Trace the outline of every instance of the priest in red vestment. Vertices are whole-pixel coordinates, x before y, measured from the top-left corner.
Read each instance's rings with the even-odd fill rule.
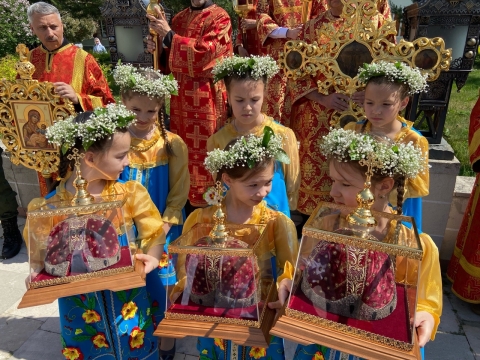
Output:
[[[302,5],[305,0],[258,0],[258,4],[256,9],[257,23],[257,31],[260,43],[264,55],[269,55],[277,60],[280,52],[283,52],[285,42],[290,39],[296,39],[302,30]],[[290,121],[290,115],[289,111],[291,107],[289,98],[285,96],[286,90],[287,79],[281,71],[269,81],[265,98],[262,110],[268,115],[285,125],[289,127]],[[307,18],[310,19],[314,18],[326,10],[325,0],[313,0],[311,11]]]
[[[91,110],[96,107],[100,107],[115,102],[104,76],[94,57],[83,50],[70,43],[64,38],[62,21],[58,9],[52,5],[42,2],[33,3],[28,9],[27,12],[32,32],[39,38],[41,45],[29,52],[29,60],[36,68],[33,79],[40,81],[46,81],[54,83],[56,92],[62,97],[70,99],[74,105],[77,112]]]
[[[28,53],[29,60],[35,67],[35,71],[32,77],[36,80],[52,82],[55,87],[55,91],[62,97],[71,100],[74,105],[76,112],[86,111],[115,102],[102,71],[93,56],[67,41],[63,33],[63,25],[58,9],[52,5],[44,2],[38,2],[29,6],[27,13],[31,29],[42,44]],[[38,174],[41,196],[45,196],[48,190],[45,180],[42,175]]]
[[[180,136],[188,146],[189,154],[189,168],[191,182],[189,196],[189,201],[192,206],[197,207],[206,206],[203,196],[209,186],[213,185],[213,180],[203,164],[206,156],[206,149],[207,139],[218,129],[223,126],[226,118],[226,90],[223,82],[213,83],[212,69],[218,59],[233,56],[232,29],[230,18],[226,11],[209,0],[191,0],[191,6],[179,13],[173,18],[171,28],[162,14],[158,13],[158,18],[148,15],[150,26],[158,35],[163,48],[159,57],[160,67],[164,73],[172,73],[179,84],[179,96],[172,96],[170,104],[170,130]],[[153,51],[154,44],[151,40],[147,45],[149,50]]]
[[[253,8],[247,13],[245,17],[241,18],[239,16],[238,23],[237,36],[235,40],[235,53],[243,57],[247,57],[251,55],[262,55],[262,51],[259,38],[257,33],[256,26],[256,8],[259,0],[253,0]]]
[[[472,311],[480,316],[480,240],[479,236],[480,230],[480,208],[479,204],[480,186],[480,98],[476,103],[473,109],[470,117],[469,136],[469,152],[472,168],[477,174],[475,182],[463,219],[457,238],[453,254],[448,267],[447,276],[453,283],[452,288],[452,292],[462,300],[470,303]]]
[[[330,119],[334,111],[344,111],[348,106],[349,97],[341,93],[335,93],[333,88],[329,95],[323,95],[319,93],[317,83],[327,80],[323,74],[319,73],[315,76],[299,79],[295,81],[289,80],[287,88],[287,96],[291,103],[291,121],[290,125],[300,144],[299,151],[301,180],[297,210],[303,214],[310,215],[316,207],[320,201],[331,201],[330,193],[332,181],[328,174],[328,165],[318,146],[319,141],[329,132],[330,124]],[[342,26],[344,19],[340,17],[343,9],[343,2],[339,0],[327,0],[328,10],[306,22],[297,38],[311,44],[315,41],[321,46],[331,40],[327,38],[318,38],[316,31],[327,23],[331,23],[338,31],[342,31]],[[381,5],[377,14],[373,16],[371,21],[377,23],[377,27],[381,27],[385,20],[390,18],[390,9],[387,1],[379,1]],[[363,93],[356,93],[352,96],[353,100],[363,105]]]

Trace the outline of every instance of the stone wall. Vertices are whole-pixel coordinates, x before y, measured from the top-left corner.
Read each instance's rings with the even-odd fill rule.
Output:
[[[451,205],[447,224],[442,244],[439,248],[440,254],[440,259],[445,262],[449,261],[453,253],[459,229],[468,203],[473,186],[475,181],[475,177],[470,177],[458,176],[456,179],[455,188]]]

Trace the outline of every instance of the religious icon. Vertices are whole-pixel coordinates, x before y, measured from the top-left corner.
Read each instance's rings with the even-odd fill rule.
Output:
[[[18,44],[17,49],[20,60],[15,66],[19,77],[14,81],[0,80],[0,128],[1,140],[10,154],[11,162],[16,165],[20,164],[40,172],[45,178],[57,170],[59,161],[58,150],[54,145],[49,144],[46,135],[47,128],[56,122],[62,120],[75,113],[73,104],[68,99],[64,99],[55,93],[53,83],[33,80],[32,76],[35,71],[34,65],[28,61],[28,48],[23,44]]]
[[[11,102],[17,122],[16,122],[18,133],[24,148],[29,149],[42,149],[49,150],[54,149],[53,145],[48,143],[48,140],[46,136],[46,129],[53,124],[52,117],[49,105],[47,102],[35,102],[13,101]]]

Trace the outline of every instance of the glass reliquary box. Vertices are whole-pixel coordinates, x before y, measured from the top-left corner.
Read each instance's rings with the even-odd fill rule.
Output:
[[[19,305],[19,308],[50,303],[58,298],[95,291],[108,290],[116,291],[145,286],[145,276],[142,262],[132,260],[137,252],[135,234],[127,232],[122,207],[125,197],[119,194],[95,199],[86,192],[78,191],[73,200],[63,201],[46,201],[37,208],[27,213],[27,222],[28,234],[27,241],[30,267],[28,289]]]
[[[167,291],[170,295],[171,303],[154,335],[172,337],[199,336],[231,340],[240,345],[259,346],[268,346],[269,334],[276,312],[268,308],[268,302],[276,300],[276,285],[274,281],[271,262],[272,258],[267,239],[264,233],[265,225],[231,225],[199,223],[168,246],[170,254],[177,257],[177,273],[178,283]]]
[[[415,359],[419,356],[414,323],[416,308],[418,275],[423,252],[413,218],[386,213],[371,212],[375,225],[367,227],[352,223],[351,216],[361,210],[325,202],[319,205],[305,225],[291,291],[284,312],[270,333],[304,344],[319,344],[364,358],[373,359]]]

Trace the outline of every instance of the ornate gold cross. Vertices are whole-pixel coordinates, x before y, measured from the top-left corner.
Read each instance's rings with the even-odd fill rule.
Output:
[[[401,40],[397,45],[393,41],[396,34],[395,22],[384,18],[377,8],[377,0],[341,0],[344,5],[342,14],[335,27],[332,22],[322,24],[320,28],[316,29],[316,41],[310,44],[300,40],[292,40],[285,43],[284,52],[280,54],[278,62],[288,78],[295,80],[307,76],[314,76],[319,73],[324,75],[325,79],[317,83],[319,93],[327,95],[332,91],[345,94],[350,96],[357,91],[362,90],[363,86],[359,81],[357,73],[359,68],[364,63],[374,63],[381,60],[393,62],[401,61],[412,67],[419,67],[425,73],[429,75],[428,82],[437,79],[441,72],[449,69],[451,58],[451,49],[446,49],[443,39],[437,37],[432,39],[423,37],[411,42]],[[341,112],[334,111],[331,120],[331,126],[345,125],[344,123],[362,118],[364,113],[361,107],[350,101],[348,110]],[[383,23],[379,28],[378,23]]]

